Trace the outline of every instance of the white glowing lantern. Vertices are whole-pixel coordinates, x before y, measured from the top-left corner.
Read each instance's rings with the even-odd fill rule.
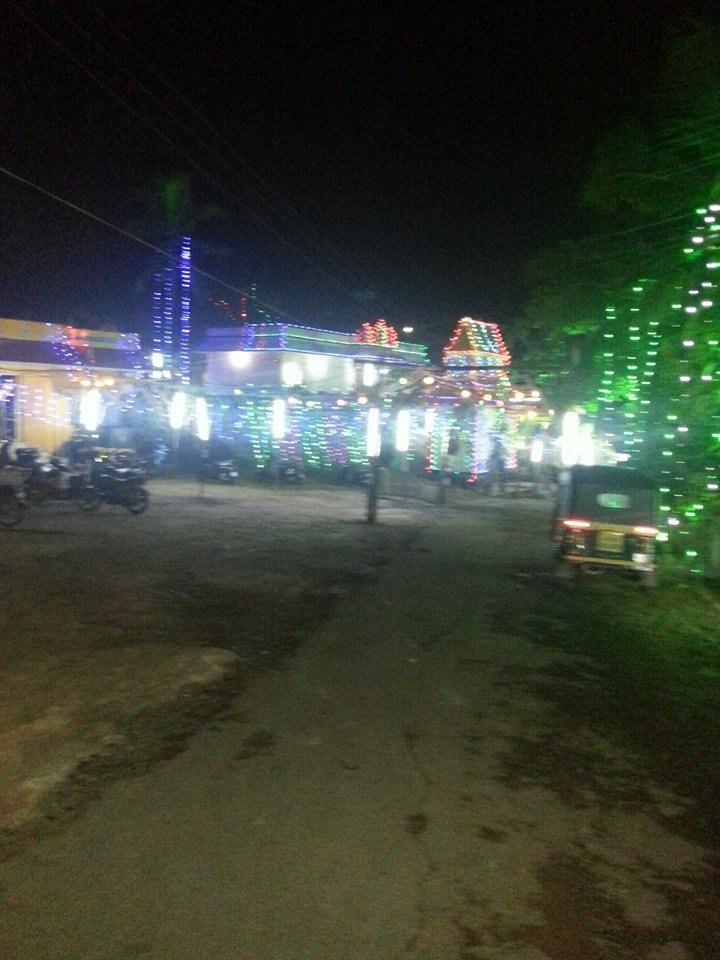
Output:
[[[174,394],[170,403],[169,414],[169,420],[171,428],[175,430],[180,430],[185,421],[186,396],[183,391],[179,391]]]
[[[406,452],[409,450],[410,428],[410,410],[400,410],[397,415],[396,432],[396,440],[395,444],[397,452]]]
[[[250,352],[234,351],[229,354],[229,360],[232,366],[238,369],[243,369],[249,366],[251,358]]]
[[[363,366],[362,381],[364,386],[369,387],[374,386],[378,380],[378,373],[374,364],[370,363],[365,363]]]
[[[569,466],[578,462],[578,458],[580,443],[580,421],[579,414],[574,411],[569,411],[564,414],[562,422],[562,434],[560,440],[560,445],[561,461],[563,465]]]
[[[303,380],[303,373],[299,364],[294,361],[287,361],[282,364],[281,371],[281,376],[283,385],[290,388],[300,385]]]
[[[285,436],[286,428],[286,404],[284,399],[280,398],[276,398],[273,402],[272,409],[272,434],[275,439],[280,440]]]
[[[197,437],[202,441],[208,441],[210,436],[210,419],[206,400],[201,397],[197,397],[195,403],[195,411],[196,433]]]
[[[537,438],[532,441],[530,451],[530,461],[533,463],[538,464],[542,462],[543,458],[543,440]]]
[[[81,397],[80,402],[79,419],[81,424],[88,432],[92,433],[96,431],[101,422],[101,396],[98,390],[94,388],[84,393]]]
[[[366,451],[368,457],[379,457],[381,448],[380,421],[380,410],[376,407],[372,407],[368,409],[366,440]]]
[[[584,465],[590,466],[595,464],[595,442],[593,434],[593,429],[591,424],[586,424],[581,427],[579,435],[578,454],[578,462]]]
[[[153,351],[151,357],[151,362],[152,366],[155,370],[159,370],[163,368],[164,364],[164,356],[162,352],[158,351]]]
[[[307,365],[308,373],[314,377],[321,377],[326,375],[328,368],[328,359],[324,356],[310,354],[307,359]]]

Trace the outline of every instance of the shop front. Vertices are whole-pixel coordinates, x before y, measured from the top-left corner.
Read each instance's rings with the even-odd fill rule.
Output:
[[[104,408],[111,406],[122,392],[144,377],[144,363],[139,337],[135,334],[80,329],[62,325],[0,318],[0,438],[46,450],[57,450],[77,429],[95,430],[101,421]]]

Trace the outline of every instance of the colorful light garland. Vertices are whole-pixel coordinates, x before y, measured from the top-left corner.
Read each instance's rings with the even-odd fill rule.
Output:
[[[189,352],[190,334],[190,299],[191,277],[191,242],[190,237],[183,237],[180,248],[178,271],[180,279],[180,325],[179,348],[179,371],[182,384],[190,384],[190,356]]]
[[[396,330],[392,327],[388,325],[384,319],[378,319],[375,323],[365,322],[355,335],[356,342],[364,344],[392,347],[398,347],[398,339]]]
[[[464,316],[459,322],[449,342],[443,352],[443,362],[448,368],[459,367],[467,368],[484,367],[501,367],[510,365],[511,356],[505,344],[498,325],[494,323],[490,323]]]
[[[655,473],[660,482],[663,539],[693,538],[694,529],[709,512],[717,513],[720,482],[720,407],[717,401],[720,376],[720,307],[717,272],[720,267],[720,203],[697,209],[698,221],[683,251],[683,262],[671,302],[650,302],[651,281],[640,280],[614,304],[606,307],[602,376],[597,396],[599,422],[621,460]],[[696,572],[702,571],[700,552],[694,543],[680,549]]]

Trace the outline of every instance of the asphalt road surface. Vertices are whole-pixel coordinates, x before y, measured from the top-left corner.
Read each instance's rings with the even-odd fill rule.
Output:
[[[56,725],[55,740],[74,742],[80,765],[51,790],[23,829],[7,829],[0,875],[0,957],[7,960],[589,960],[718,960],[720,927],[718,889],[718,604],[712,590],[666,578],[654,592],[622,579],[588,577],[571,584],[552,577],[547,536],[549,507],[541,501],[489,499],[458,492],[444,505],[381,503],[378,525],[363,524],[361,492],[314,489],[205,491],[158,485],[148,514],[80,518],[61,506],[4,539],[3,579],[13,587],[12,623],[23,624],[0,648],[9,675],[25,697],[25,731],[43,695],[59,717],[73,690],[86,691],[102,714]],[[200,678],[177,694],[176,658],[226,651],[221,681]],[[82,678],[121,660],[133,664],[114,700]],[[50,640],[61,647],[49,671]],[[88,747],[100,730],[103,749]]]

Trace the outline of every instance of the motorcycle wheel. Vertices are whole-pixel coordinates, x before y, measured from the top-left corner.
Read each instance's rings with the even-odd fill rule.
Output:
[[[147,490],[141,487],[132,493],[132,496],[126,506],[131,514],[138,515],[144,512],[149,505],[149,496]]]
[[[80,510],[86,513],[94,512],[101,506],[102,499],[99,493],[95,488],[87,487],[82,490],[78,495],[77,504]]]
[[[31,485],[26,485],[24,488],[27,501],[32,504],[38,505],[45,501],[47,497],[45,492],[41,488]]]
[[[4,528],[14,527],[23,519],[25,507],[17,497],[12,490],[2,489],[0,492],[0,526]]]

